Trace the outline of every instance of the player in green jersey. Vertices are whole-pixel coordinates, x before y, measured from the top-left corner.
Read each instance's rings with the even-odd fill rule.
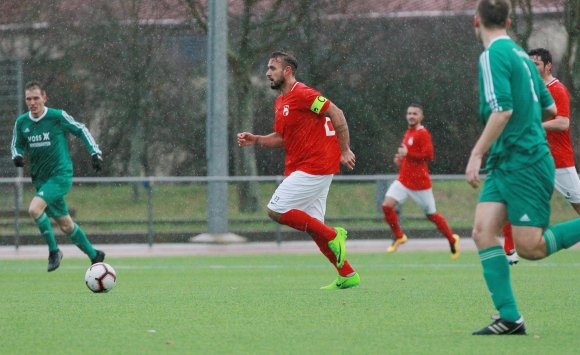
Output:
[[[514,241],[519,255],[525,259],[536,260],[544,258],[564,248],[568,248],[580,241],[580,219],[548,227],[550,214],[550,201],[553,189],[555,169],[542,126],[542,114],[552,116],[557,112],[554,102],[536,68],[525,51],[515,44],[508,36],[510,5],[509,0],[479,0],[474,20],[475,32],[485,47],[479,61],[480,115],[485,127],[473,149],[466,168],[466,181],[476,189],[480,184],[479,174],[484,154],[489,153],[486,166],[487,176],[475,213],[473,237],[479,252],[484,278],[499,316],[488,326],[474,332],[474,335],[526,334],[523,318],[519,312],[511,287],[510,272],[506,255],[497,237],[503,225],[508,221],[512,223]]]
[[[90,258],[91,263],[102,262],[105,256],[104,252],[94,249],[83,231],[72,219],[69,213],[65,198],[72,186],[73,169],[68,146],[68,133],[80,137],[91,154],[93,167],[97,172],[101,170],[102,164],[101,152],[85,125],[77,122],[63,110],[49,108],[45,106],[47,99],[46,93],[41,84],[37,82],[28,82],[25,87],[25,99],[29,111],[17,118],[14,128],[11,149],[13,162],[18,167],[24,167],[24,153],[28,153],[32,182],[37,192],[30,204],[28,211],[38,227],[49,248],[48,268],[49,272],[58,268],[63,255],[58,246],[51,226],[50,217],[54,219],[62,231],[71,238],[74,244]]]

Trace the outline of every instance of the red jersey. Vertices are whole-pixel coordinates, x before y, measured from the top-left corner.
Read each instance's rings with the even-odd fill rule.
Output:
[[[275,102],[275,117],[274,130],[282,136],[286,153],[285,162],[285,175],[289,175],[293,172],[299,170],[312,175],[326,175],[338,173],[340,169],[340,146],[330,119],[324,115],[330,104],[329,100],[324,97],[317,91],[297,81],[288,94],[279,96]]]
[[[550,131],[546,131],[547,139],[551,153],[554,159],[556,168],[561,168],[574,167],[574,152],[571,144],[570,135],[570,128],[562,132]],[[567,89],[559,80],[554,78],[553,80],[546,85],[552,96],[557,107],[557,112],[556,116],[552,116],[547,120],[553,120],[557,116],[561,116],[569,119],[570,115],[570,95]]]
[[[400,173],[398,179],[406,188],[413,190],[423,190],[431,188],[432,186],[428,168],[428,163],[434,159],[434,151],[431,136],[428,130],[422,126],[415,128],[411,128],[406,131],[402,142],[408,149],[407,155],[402,159],[400,167]]]

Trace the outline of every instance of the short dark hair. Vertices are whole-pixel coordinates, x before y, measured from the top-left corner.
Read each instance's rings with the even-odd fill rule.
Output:
[[[422,105],[417,103],[412,103],[408,105],[408,107],[412,107],[420,109],[422,113],[423,112],[424,114],[424,110]]]
[[[510,2],[506,0],[480,0],[477,7],[477,13],[480,18],[482,23],[484,27],[489,28],[506,28],[506,24],[508,19],[510,15],[511,7]]]
[[[545,65],[552,63],[552,56],[549,50],[542,48],[537,48],[529,51],[528,55],[531,56],[535,56],[539,57],[544,64]]]
[[[38,81],[30,81],[25,84],[25,91],[31,90],[34,89],[39,89],[43,95],[45,92],[43,85]]]
[[[280,59],[285,66],[289,66],[293,69],[292,70],[294,74],[296,72],[298,68],[298,64],[297,60],[294,55],[291,54],[283,51],[275,51],[270,55],[270,59]]]

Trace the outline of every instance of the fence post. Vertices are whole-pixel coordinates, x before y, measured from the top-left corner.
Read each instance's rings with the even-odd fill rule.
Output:
[[[150,177],[149,180],[144,181],[143,184],[147,190],[147,238],[149,247],[153,247],[153,203],[152,198],[153,200],[153,182]]]

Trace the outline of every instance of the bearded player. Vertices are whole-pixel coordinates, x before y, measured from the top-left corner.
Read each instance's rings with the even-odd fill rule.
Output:
[[[382,206],[385,221],[389,224],[395,238],[386,251],[390,253],[395,252],[409,238],[402,232],[395,207],[404,203],[408,196],[416,202],[424,212],[427,219],[432,222],[445,237],[449,243],[452,260],[456,260],[460,255],[459,236],[453,233],[444,216],[437,212],[428,167],[428,163],[434,159],[434,151],[430,133],[422,124],[424,114],[422,106],[418,104],[412,104],[407,108],[406,117],[408,127],[394,160],[395,164],[400,167],[400,173],[398,179],[393,182],[386,193]]]
[[[555,181],[555,189],[563,195],[565,199],[569,202],[576,212],[580,214],[580,179],[575,167],[574,153],[570,137],[570,94],[566,87],[556,78],[552,74],[552,55],[547,49],[539,48],[529,51],[530,58],[535,64],[547,88],[554,100],[557,108],[557,114],[543,121],[542,125],[546,132],[546,136],[550,150],[556,166]],[[513,240],[511,224],[507,223],[502,230],[504,237],[504,249],[507,255],[510,265],[516,264],[519,260]]]
[[[353,269],[346,258],[345,241],[348,233],[342,228],[332,228],[324,224],[327,197],[334,174],[339,172],[341,163],[351,170],[355,168],[355,154],[351,151],[348,126],[343,112],[334,104],[319,92],[298,81],[295,76],[298,64],[294,56],[285,52],[273,52],[270,57],[266,74],[272,89],[279,90],[281,94],[275,101],[275,113],[274,132],[267,135],[257,135],[247,132],[238,133],[237,140],[240,147],[256,145],[272,148],[284,147],[286,153],[285,162],[285,180],[278,186],[267,207],[269,217],[278,223],[286,225],[309,234],[322,252],[335,267],[339,274],[336,281],[321,289],[345,289],[358,286],[360,282],[359,274]]]

